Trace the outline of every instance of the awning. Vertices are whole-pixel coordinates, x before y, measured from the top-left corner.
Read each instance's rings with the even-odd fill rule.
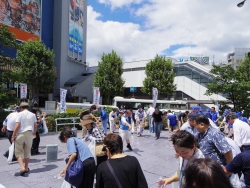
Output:
[[[71,78],[67,81],[66,81],[64,85],[74,85],[81,82],[85,80],[88,76],[78,76],[76,77]]]

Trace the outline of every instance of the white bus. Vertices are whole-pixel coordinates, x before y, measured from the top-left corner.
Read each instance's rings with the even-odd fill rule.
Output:
[[[66,102],[66,112],[69,113],[76,113],[74,112],[85,110],[90,108],[93,104],[87,103],[70,103]],[[119,109],[115,106],[105,105],[98,105],[103,108],[104,107],[108,107],[115,108]],[[57,103],[57,107],[56,112],[59,113],[60,113],[60,103]]]
[[[125,110],[127,108],[132,108],[133,111],[137,110],[138,106],[138,105],[142,105],[142,106],[146,111],[149,107],[149,105],[153,103],[153,100],[144,99],[140,99],[130,98],[131,99],[120,97],[114,97],[112,104],[113,106],[117,106],[119,109],[121,105],[125,106]],[[170,110],[176,112],[184,111],[188,110],[188,105],[186,101],[175,101],[161,100],[157,100],[156,107],[157,108],[158,108],[165,111]]]

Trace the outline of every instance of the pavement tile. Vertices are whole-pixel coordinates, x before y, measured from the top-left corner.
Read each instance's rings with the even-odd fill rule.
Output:
[[[7,159],[2,154],[7,150],[10,145],[9,141],[5,138],[0,138],[0,183],[4,185],[7,188],[60,188],[64,179],[53,178],[61,172],[65,165],[64,159],[68,156],[66,144],[60,142],[58,138],[59,134],[57,133],[50,133],[41,137],[40,145],[39,149],[40,153],[39,155],[32,156],[29,164],[30,172],[23,177],[19,176],[20,167],[18,163],[7,164]],[[154,134],[145,131],[143,137],[137,137],[136,134],[131,136],[131,145],[134,151],[129,151],[126,147],[126,143],[124,143],[124,154],[134,156],[138,159],[140,163],[148,184],[150,188],[157,188],[157,183],[156,183],[160,176],[168,177],[177,171],[179,160],[174,158],[175,152],[171,142],[168,141],[169,135],[168,131],[162,131],[161,135],[162,137],[158,140],[154,140]],[[46,162],[46,144],[58,144],[58,160],[55,162]],[[81,138],[81,130],[78,133],[78,138]],[[165,186],[169,188],[173,186]]]

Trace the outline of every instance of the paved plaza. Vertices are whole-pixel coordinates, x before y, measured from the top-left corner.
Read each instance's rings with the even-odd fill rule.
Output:
[[[7,188],[60,188],[64,179],[55,178],[65,166],[64,160],[68,155],[66,145],[60,142],[56,133],[50,133],[47,135],[42,135],[41,138],[40,147],[39,151],[42,152],[38,155],[32,156],[29,164],[30,172],[23,177],[19,176],[19,164],[15,162],[11,164],[7,164],[7,159],[2,154],[7,150],[10,145],[8,140],[5,138],[0,138],[0,184],[4,185]],[[154,140],[154,134],[148,132],[148,130],[145,130],[143,137],[138,137],[134,134],[131,138],[131,145],[134,151],[128,151],[124,142],[125,154],[135,156],[139,161],[147,181],[150,188],[156,188],[157,186],[156,182],[160,176],[164,177],[168,177],[177,171],[178,163],[178,159],[173,158],[175,153],[172,144],[169,140],[169,135],[168,131],[162,131],[160,140]],[[47,163],[45,159],[46,155],[46,145],[51,144],[58,144],[58,161]],[[78,137],[79,139],[82,131],[78,131]],[[173,186],[165,186],[169,188]]]

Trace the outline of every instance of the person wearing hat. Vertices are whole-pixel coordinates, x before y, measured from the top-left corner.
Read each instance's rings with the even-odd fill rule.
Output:
[[[21,112],[17,114],[16,123],[13,133],[12,138],[12,142],[15,142],[15,154],[20,166],[20,175],[24,177],[24,174],[29,172],[29,170],[28,166],[31,154],[31,150],[33,138],[33,136],[35,137],[37,129],[37,122],[36,115],[29,111],[28,112],[29,104],[25,102],[20,103]],[[25,164],[23,162],[23,155]]]
[[[236,114],[237,114],[238,119],[242,121],[247,123],[248,125],[249,123],[246,117],[243,117],[241,112],[237,112]]]
[[[80,117],[80,121],[79,125],[82,126],[82,138],[83,138],[87,135],[87,131],[86,127],[81,124],[82,118],[83,116],[88,114],[92,116],[92,117],[95,122],[99,122],[98,121],[94,115],[92,114],[96,109],[96,105],[92,105],[89,109],[85,110],[82,112],[81,111]]]
[[[97,149],[98,148],[102,147],[104,140],[104,136],[101,131],[96,125],[96,124],[93,119],[91,115],[89,114],[85,115],[82,118],[81,124],[86,127],[86,128],[88,132],[84,140],[86,141],[90,141],[94,140],[96,143],[96,148],[95,152],[98,152]],[[107,155],[103,152],[99,152],[101,153],[96,153],[96,161],[97,167],[98,167],[100,163],[107,160]]]

